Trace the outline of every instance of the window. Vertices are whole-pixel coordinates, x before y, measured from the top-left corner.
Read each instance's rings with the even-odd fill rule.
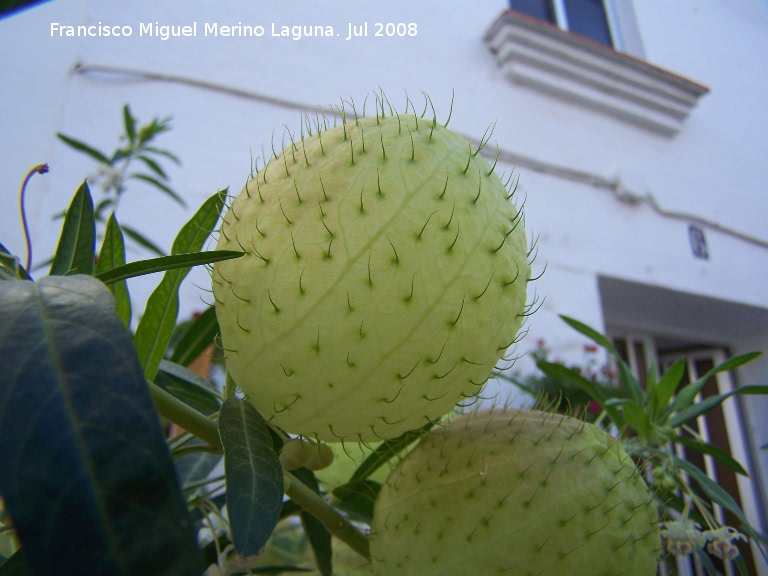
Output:
[[[510,0],[510,7],[515,10],[537,19],[546,21],[564,29],[586,37],[605,45],[618,48],[619,43],[615,32],[616,26],[611,24],[613,19],[608,4],[605,0]]]

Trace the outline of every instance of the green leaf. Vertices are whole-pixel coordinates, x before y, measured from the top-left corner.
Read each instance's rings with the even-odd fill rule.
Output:
[[[136,122],[135,118],[132,117],[128,103],[123,106],[123,116],[125,132],[129,142],[133,145],[136,143],[136,129],[135,131]]]
[[[617,426],[621,427],[624,423],[624,419],[621,413],[610,403],[607,400],[603,393],[596,387],[594,383],[575,371],[563,365],[544,361],[537,362],[537,367],[548,376],[564,381],[570,382],[585,390],[608,414],[611,419]]]
[[[629,397],[638,404],[642,404],[644,394],[642,388],[626,363],[611,342],[604,336],[594,329],[581,322],[566,316],[560,314],[560,318],[573,328],[607,350],[617,360],[622,383]]]
[[[188,272],[188,268],[167,271],[162,280],[148,300],[145,311],[137,327],[134,341],[148,380],[153,380],[160,362],[163,358],[167,349],[177,320],[179,304],[178,292],[181,284]],[[172,254],[184,254],[200,251],[218,221],[223,204],[219,193],[215,193],[207,200],[190,220],[182,228],[175,240],[172,249]]]
[[[686,447],[711,456],[723,464],[737,473],[745,476],[749,476],[748,472],[742,467],[742,465],[726,452],[711,444],[697,441],[682,435],[675,437],[673,441]]]
[[[718,373],[729,371],[734,369],[752,360],[761,355],[761,352],[753,352],[732,357],[724,362],[713,368],[697,380],[685,386],[676,397],[672,404],[667,411],[668,414],[680,411],[689,406],[694,402],[695,398],[710,378]]]
[[[8,249],[4,245],[0,243],[0,280],[4,280],[21,279],[30,280],[32,279],[21,264],[18,257],[12,255]]]
[[[165,252],[160,247],[133,228],[122,224],[122,230],[125,235],[144,248],[160,256],[164,256]]]
[[[626,423],[638,433],[643,438],[647,438],[650,431],[650,415],[644,411],[642,406],[638,406],[635,402],[630,401],[623,404],[622,408]]]
[[[157,162],[145,155],[140,154],[135,157],[143,162],[144,162],[147,167],[161,178],[167,181],[168,177],[165,172]]]
[[[249,402],[243,399],[229,398],[223,403],[219,415],[218,427],[224,452],[228,510],[234,545],[240,555],[247,556],[257,553],[269,539],[279,518],[283,496],[283,473],[278,457],[272,447],[272,439],[263,418]]]
[[[106,155],[94,148],[80,141],[60,133],[56,133],[58,138],[72,148],[89,156],[98,162],[111,166],[113,164]]]
[[[365,459],[355,471],[350,479],[350,483],[368,478],[372,474],[392,458],[429,431],[436,424],[433,422],[429,422],[418,429],[406,432],[396,438],[384,441]]]
[[[685,358],[680,358],[673,363],[662,376],[659,381],[653,392],[649,392],[650,397],[649,401],[654,414],[664,413],[670,401],[678,387],[685,372],[686,366]]]
[[[147,152],[155,154],[164,156],[169,159],[177,165],[181,165],[180,159],[175,155],[169,151],[161,149],[155,147],[145,146],[141,148],[145,153]]]
[[[338,507],[357,519],[370,524],[373,518],[374,504],[377,496],[381,488],[381,483],[370,480],[357,480],[334,488],[333,493],[338,500]]]
[[[104,283],[109,284],[130,278],[164,271],[180,269],[188,269],[195,266],[236,258],[243,256],[245,252],[220,250],[222,251],[215,251],[196,252],[185,254],[177,254],[128,263],[96,275]]]
[[[214,469],[218,466],[222,458],[222,454],[213,454],[205,452],[195,452],[183,456],[175,461],[176,468],[180,486],[184,489],[202,482],[209,478]],[[195,438],[190,444],[205,446],[203,442]]]
[[[749,527],[749,523],[738,505],[728,493],[713,480],[710,478],[696,466],[676,456],[671,455],[674,460],[676,465],[685,470],[696,482],[707,496],[715,503],[729,510],[743,523],[745,527]]]
[[[84,181],[76,192],[66,213],[59,241],[50,271],[50,276],[72,274],[76,273],[92,275],[94,270],[95,244],[95,223],[92,198],[86,181]]]
[[[165,193],[182,206],[186,208],[186,202],[174,191],[170,187],[153,177],[143,174],[134,173],[127,177],[137,179],[150,183]]]
[[[166,576],[200,574],[195,535],[177,485],[174,467],[128,331],[114,311],[114,298],[102,283],[87,275],[46,277],[37,282],[20,281],[8,283],[0,293],[0,364],[4,369],[0,397],[0,459],[2,466],[0,488],[34,574],[97,574],[106,576],[151,573]]]
[[[106,227],[104,238],[95,269],[96,278],[111,272],[125,264],[125,249],[123,235],[115,215],[111,214]],[[126,282],[122,281],[116,281],[108,286],[114,297],[117,305],[117,312],[124,324],[130,326],[132,310],[131,301]]]
[[[669,425],[673,427],[681,426],[710,411],[720,404],[726,399],[734,395],[741,394],[750,394],[763,395],[768,394],[768,386],[764,385],[747,386],[734,389],[727,393],[711,396],[701,401],[691,405],[681,410],[669,419]]]
[[[210,346],[219,332],[219,328],[214,307],[210,306],[196,318],[175,347],[171,359],[172,361],[182,365],[187,366]]]
[[[213,414],[219,410],[221,403],[217,395],[212,389],[212,383],[197,374],[178,364],[164,360],[160,362],[159,368],[154,383],[199,412],[206,416]]]
[[[16,551],[13,555],[0,565],[0,576],[32,576],[31,572],[25,557],[23,549],[21,549]]]
[[[332,576],[333,572],[332,563],[332,539],[331,535],[320,520],[305,510],[301,510],[300,515],[301,521],[306,535],[312,548],[315,558],[317,567],[322,576]],[[316,493],[320,494],[318,483],[314,474],[309,470],[305,468],[301,468],[293,471],[294,475]]]

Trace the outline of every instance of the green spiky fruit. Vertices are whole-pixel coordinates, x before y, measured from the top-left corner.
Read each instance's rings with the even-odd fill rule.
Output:
[[[445,575],[510,574],[525,576],[597,575],[602,576],[655,576],[660,544],[655,507],[651,493],[633,462],[613,438],[598,427],[570,417],[535,411],[509,409],[479,412],[451,420],[444,426],[433,428],[392,472],[376,499],[372,526],[371,553],[376,573],[382,576],[412,574],[423,576]]]
[[[459,400],[476,395],[496,363],[515,339],[524,314],[530,269],[522,218],[500,178],[463,136],[417,114],[377,116],[349,119],[326,131],[317,121],[314,133],[288,145],[247,181],[223,219],[218,249],[245,250],[245,257],[216,264],[212,275],[217,314],[230,375],[265,417],[288,432],[325,441],[351,440],[370,441],[394,437],[446,414]]]

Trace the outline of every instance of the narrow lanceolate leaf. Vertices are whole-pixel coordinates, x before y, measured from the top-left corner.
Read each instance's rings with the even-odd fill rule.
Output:
[[[75,194],[65,216],[61,234],[50,271],[50,275],[83,274],[93,274],[94,268],[95,244],[95,223],[93,201],[86,181],[84,181]]]
[[[31,280],[31,278],[20,262],[18,257],[11,254],[9,250],[4,245],[0,243],[0,280],[24,279]]]
[[[240,555],[247,556],[257,553],[266,543],[278,520],[282,504],[283,490],[282,468],[277,455],[273,449],[271,436],[262,417],[247,400],[231,398],[224,402],[220,410],[218,426],[225,457],[225,468],[227,491],[227,504],[234,545]]]
[[[221,403],[217,395],[213,390],[211,383],[195,373],[178,364],[164,360],[160,364],[155,380],[155,384],[204,415],[208,416],[218,411]]]
[[[109,158],[101,152],[94,148],[80,141],[62,134],[58,132],[57,137],[72,148],[78,151],[86,154],[98,162],[108,165],[111,165]]]
[[[156,244],[138,231],[129,226],[123,225],[122,228],[123,234],[144,248],[160,256],[164,256],[165,252]]]
[[[676,427],[682,425],[710,411],[720,404],[729,397],[739,394],[754,394],[761,395],[768,394],[768,386],[764,385],[757,385],[738,388],[726,393],[708,397],[683,409],[669,419],[669,426]]]
[[[134,262],[110,269],[95,275],[104,283],[109,284],[130,278],[168,270],[185,269],[198,265],[211,263],[243,256],[244,252],[222,250],[218,251],[197,252],[186,254],[177,254]]]
[[[568,381],[580,387],[592,396],[608,414],[612,421],[619,427],[623,424],[624,420],[621,414],[614,405],[608,402],[604,394],[591,381],[569,368],[560,364],[547,362],[537,362],[537,367],[548,376],[562,380]]]
[[[706,384],[709,379],[719,373],[730,371],[742,365],[747,363],[761,355],[761,352],[753,352],[732,357],[712,369],[695,381],[687,385],[682,389],[668,409],[668,413],[680,411],[693,403],[696,396]]]
[[[123,114],[124,126],[128,140],[133,145],[136,141],[136,135],[135,124],[136,122],[131,113],[128,105],[126,104],[123,108]]]
[[[186,202],[174,191],[167,185],[155,178],[148,175],[135,173],[128,176],[130,178],[140,179],[153,185],[169,196],[182,206],[186,207]]]
[[[106,228],[104,238],[94,272],[97,277],[107,275],[125,264],[125,253],[124,238],[116,217],[113,213],[109,218]],[[117,312],[123,322],[126,326],[130,326],[132,308],[126,281],[116,281],[108,286],[114,297],[117,305]]]
[[[174,349],[171,360],[184,366],[188,365],[211,345],[219,331],[218,323],[216,317],[214,307],[210,306],[195,320],[185,333]]]
[[[720,486],[697,467],[689,462],[673,456],[676,464],[687,472],[696,482],[707,496],[715,503],[731,511],[746,526],[750,526],[743,512],[734,499]]]
[[[332,576],[333,572],[332,563],[332,537],[321,521],[307,511],[303,510],[300,513],[301,521],[315,557],[317,568],[322,576]],[[319,486],[316,478],[313,472],[305,468],[301,468],[294,471],[293,475],[319,495]]]
[[[184,268],[167,271],[162,280],[148,300],[144,313],[138,325],[135,336],[135,344],[148,380],[153,381],[160,362],[163,358],[168,347],[178,315],[179,302],[178,293],[181,284],[190,269]],[[172,254],[184,254],[200,251],[218,221],[223,204],[220,193],[216,193],[209,198],[189,221],[182,227],[173,244]]]
[[[33,574],[121,576],[149,573],[168,576],[200,574],[194,533],[177,486],[174,468],[128,331],[115,312],[114,299],[102,283],[87,275],[46,277],[35,283],[26,281],[8,282],[0,293],[0,364],[3,368],[0,390],[0,487]]]
[[[629,397],[639,404],[643,404],[643,392],[642,388],[626,363],[621,357],[612,343],[604,336],[594,329],[583,323],[567,316],[561,315],[560,317],[570,326],[582,334],[589,338],[608,351],[617,360],[622,383]]]
[[[418,429],[406,432],[396,438],[382,442],[360,465],[355,471],[349,481],[350,484],[354,482],[365,480],[377,470],[407,447],[429,431],[436,423],[430,422]]]
[[[675,438],[674,442],[684,445],[686,447],[711,456],[737,473],[745,476],[749,476],[748,472],[744,469],[742,465],[726,452],[711,444],[697,441],[681,435]]]
[[[680,383],[686,367],[686,363],[684,358],[680,358],[671,365],[661,377],[650,398],[651,407],[655,415],[664,412]]]

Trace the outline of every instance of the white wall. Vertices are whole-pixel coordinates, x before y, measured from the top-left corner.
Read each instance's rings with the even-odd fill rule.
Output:
[[[170,167],[173,185],[194,208],[220,187],[239,190],[249,170],[250,153],[260,157],[262,145],[269,151],[272,132],[280,142],[284,123],[296,132],[300,121],[296,103],[310,111],[345,97],[361,105],[367,93],[383,88],[398,108],[404,108],[406,89],[419,110],[424,105],[420,91],[428,91],[443,121],[456,91],[451,127],[477,139],[494,120],[499,149],[608,179],[619,177],[637,194],[651,193],[663,209],[707,220],[755,239],[755,243],[706,227],[711,259],[695,260],[687,243],[687,218],[665,218],[646,205],[621,204],[609,190],[527,169],[519,170],[527,193],[527,226],[540,237],[537,273],[546,261],[549,269],[536,286],[545,303],[530,323],[532,342],[539,336],[578,356],[583,344],[555,315],[566,312],[601,329],[603,322],[597,276],[608,276],[766,309],[768,305],[768,230],[764,224],[768,213],[768,132],[765,128],[765,97],[768,87],[768,5],[762,1],[646,0],[633,2],[647,60],[710,87],[678,136],[664,137],[509,83],[501,74],[481,37],[506,6],[503,0],[469,2],[313,0],[244,2],[59,0],[0,21],[0,123],[5,137],[0,162],[0,183],[5,207],[0,213],[0,240],[23,258],[24,247],[15,207],[17,187],[28,167],[49,161],[52,173],[31,180],[28,203],[37,261],[53,253],[59,227],[49,217],[62,209],[93,164],[54,139],[57,130],[111,150],[121,128],[120,109],[126,101],[141,120],[172,114],[174,129],[157,142],[181,156],[183,167]],[[192,214],[138,185],[128,193],[118,215],[168,249],[180,225]],[[132,25],[135,34],[129,38],[51,38],[50,23]],[[348,24],[368,21],[371,36],[376,22],[417,23],[417,37],[345,39]],[[171,75],[210,83],[208,88],[114,73],[72,73],[76,63]],[[268,31],[263,38],[202,38],[203,23],[264,25]],[[139,23],[198,24],[198,37],[163,40],[138,36]],[[270,25],[333,25],[341,37],[290,39],[270,37]],[[184,288],[183,313],[200,308],[210,297],[195,287],[208,285],[205,272],[198,269]],[[146,278],[129,283],[139,304],[159,279]],[[768,380],[766,362],[745,373],[745,384]],[[731,344],[765,344],[765,338],[746,334]],[[752,419],[756,435],[766,442],[766,425]],[[253,99],[224,92],[233,88],[254,94]]]

